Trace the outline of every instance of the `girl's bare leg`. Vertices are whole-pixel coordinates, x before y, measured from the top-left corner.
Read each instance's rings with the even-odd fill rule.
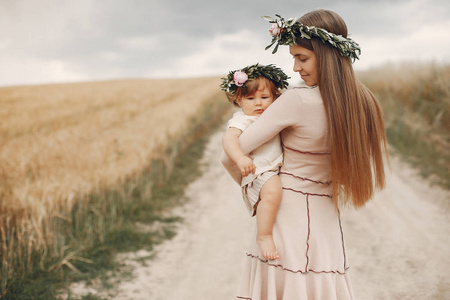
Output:
[[[272,232],[282,195],[282,188],[279,176],[273,176],[264,184],[260,192],[260,197],[261,199],[257,207],[257,212],[256,216],[257,224],[257,244],[263,256],[268,259],[277,259],[279,256],[273,238]]]

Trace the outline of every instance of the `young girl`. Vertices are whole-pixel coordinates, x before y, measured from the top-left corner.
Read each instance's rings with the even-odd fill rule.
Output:
[[[343,300],[354,299],[348,270],[349,266],[339,207],[349,205],[360,208],[373,196],[375,187],[384,188],[384,177],[383,154],[387,155],[382,111],[375,97],[356,77],[351,62],[360,55],[359,45],[347,37],[347,26],[339,15],[329,10],[315,10],[298,19],[266,18],[271,24],[272,43],[277,51],[279,45],[289,45],[289,51],[294,59],[294,71],[298,73],[307,86],[286,91],[254,122],[239,137],[240,146],[244,154],[249,153],[267,141],[280,134],[283,148],[283,161],[279,174],[282,186],[282,198],[273,228],[273,237],[276,242],[279,259],[275,262],[266,260],[259,255],[256,243],[252,244],[247,252],[240,292],[237,298],[258,300],[295,299],[320,300],[324,299]],[[242,176],[227,156],[223,156],[222,161],[233,177],[238,179]]]
[[[282,70],[271,65],[264,66],[257,64],[229,73],[228,77],[224,78],[221,86],[230,101],[236,106],[241,107],[241,111],[236,112],[228,123],[226,132],[223,138],[223,147],[225,152],[238,167],[243,178],[241,183],[243,198],[252,217],[256,215],[257,223],[257,242],[260,251],[264,258],[273,260],[279,257],[272,235],[272,229],[281,199],[281,185],[278,173],[282,160],[282,150],[278,134],[248,155],[244,154],[239,145],[239,137],[245,129],[259,117],[280,94],[280,90],[286,87],[288,77]]]

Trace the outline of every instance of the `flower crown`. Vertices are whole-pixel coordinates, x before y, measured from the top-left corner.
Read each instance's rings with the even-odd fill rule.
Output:
[[[278,49],[279,45],[296,45],[295,41],[298,37],[306,39],[310,39],[313,37],[318,37],[324,43],[328,43],[332,46],[338,49],[338,50],[342,56],[351,58],[353,63],[357,58],[358,60],[361,53],[360,46],[356,42],[349,38],[345,38],[342,36],[331,33],[321,28],[318,28],[314,26],[307,26],[297,22],[298,18],[291,18],[286,21],[280,15],[276,15],[279,19],[274,19],[268,16],[263,16],[262,18],[272,23],[271,29],[269,31],[272,37],[272,41],[270,45],[266,47],[267,51],[272,45],[276,44],[272,53],[276,53]]]
[[[257,63],[243,68],[239,70],[230,71],[227,77],[222,78],[222,82],[220,86],[222,90],[229,94],[234,95],[236,91],[239,87],[244,87],[246,82],[249,80],[259,78],[257,77],[263,76],[272,81],[278,89],[285,89],[289,84],[287,81],[290,77],[285,74],[280,68],[278,68],[271,64],[269,65],[261,65]]]

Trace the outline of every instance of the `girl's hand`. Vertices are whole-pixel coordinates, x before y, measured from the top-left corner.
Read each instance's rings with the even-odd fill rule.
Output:
[[[254,174],[256,170],[256,166],[254,165],[253,161],[250,157],[246,156],[243,156],[237,160],[236,163],[236,164],[240,170],[243,177],[244,177],[250,174],[250,173]]]

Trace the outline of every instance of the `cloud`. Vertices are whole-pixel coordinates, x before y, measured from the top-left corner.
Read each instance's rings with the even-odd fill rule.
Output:
[[[18,0],[14,1],[0,1],[0,44],[2,73],[0,77],[0,86],[15,84],[138,77],[173,77],[222,75],[233,69],[257,62],[265,64],[274,63],[291,73],[292,64],[289,54],[281,48],[275,56],[263,49],[271,39],[266,35],[268,24],[259,16],[278,13],[287,17],[297,16],[319,7],[324,7],[338,12],[347,23],[351,37],[361,44],[363,53],[355,68],[365,68],[383,63],[388,60],[421,59],[448,60],[450,37],[444,29],[449,27],[450,2],[446,0],[361,0],[321,0],[305,3],[289,0],[280,0],[276,2],[253,0],[234,0],[220,1],[194,0],[190,1],[176,0],[110,0],[106,6],[103,1],[81,0],[74,2],[47,0],[33,1]]]
[[[241,68],[254,63],[269,64],[275,64],[279,67],[283,68],[288,75],[298,77],[292,71],[292,60],[287,47],[281,47],[279,51],[274,55],[269,51],[265,51],[264,48],[270,41],[270,37],[256,34],[248,30],[243,30],[228,34],[219,35],[211,39],[206,39],[198,41],[196,51],[170,61],[165,66],[145,75],[152,77],[163,77],[167,78],[176,77],[185,77],[226,75],[229,71]]]
[[[447,28],[450,28],[450,20],[445,20],[440,22],[421,24],[416,25],[415,30],[396,36],[375,36],[355,35],[354,38],[360,43],[362,50],[361,60],[355,63],[358,69],[367,69],[387,62],[396,63],[408,61],[415,62],[429,62],[433,61],[441,63],[450,63],[450,35]]]
[[[118,44],[123,46],[126,48],[134,50],[143,51],[151,51],[155,50],[158,45],[159,41],[158,37],[154,36],[130,36],[132,37],[127,37],[119,38],[117,42]]]
[[[46,60],[30,58],[10,59],[4,59],[3,56],[0,62],[3,71],[8,70],[5,72],[0,72],[0,83],[6,83],[9,85],[20,85],[24,83],[29,84],[43,84],[57,82],[66,82],[85,81],[90,79],[89,74],[83,72],[77,65],[56,59]]]

